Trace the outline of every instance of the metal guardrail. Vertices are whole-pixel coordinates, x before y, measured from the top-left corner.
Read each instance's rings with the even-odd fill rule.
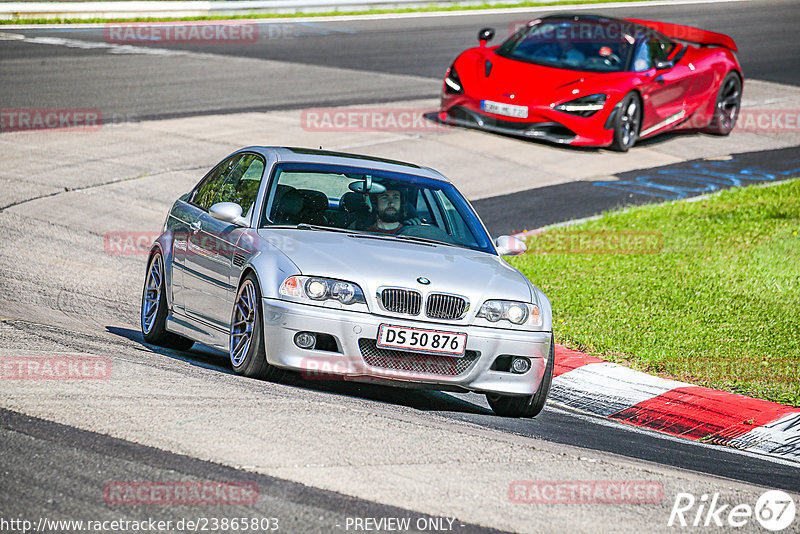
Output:
[[[196,1],[122,1],[100,2],[0,2],[0,20],[61,19],[88,19],[97,18],[116,19],[146,17],[158,18],[165,17],[221,16],[276,13],[302,13],[368,10],[372,8],[406,8],[426,6],[448,6],[487,3],[479,0],[456,1],[392,0],[254,0],[232,1]]]

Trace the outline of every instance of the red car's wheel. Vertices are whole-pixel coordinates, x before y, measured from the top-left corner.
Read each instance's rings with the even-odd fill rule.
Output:
[[[615,114],[614,121],[614,134],[611,148],[621,152],[626,152],[634,145],[638,138],[642,119],[642,108],[640,100],[636,93],[632,92],[627,94],[620,104]]]
[[[728,135],[734,129],[738,116],[741,102],[742,86],[741,80],[738,74],[734,72],[729,72],[721,84],[716,102],[714,115],[710,124],[706,131],[713,134],[720,135]]]

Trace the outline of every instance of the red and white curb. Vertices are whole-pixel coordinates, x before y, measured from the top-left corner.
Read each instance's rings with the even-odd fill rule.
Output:
[[[565,406],[627,424],[650,429],[683,438],[715,444],[800,462],[800,409],[749,397],[657,377],[556,345],[554,375],[549,399]]]

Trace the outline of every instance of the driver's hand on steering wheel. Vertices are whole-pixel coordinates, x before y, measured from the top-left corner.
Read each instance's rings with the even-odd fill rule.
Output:
[[[413,218],[407,219],[402,221],[402,224],[407,226],[411,226],[424,224],[424,220],[418,217]]]

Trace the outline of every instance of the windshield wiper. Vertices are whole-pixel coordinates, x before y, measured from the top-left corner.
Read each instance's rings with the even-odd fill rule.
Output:
[[[329,231],[353,234],[351,233],[359,234],[363,232],[357,230],[351,229],[308,224],[309,223],[299,223],[293,228],[304,230],[308,230]]]
[[[421,242],[434,244],[438,245],[443,244],[450,244],[445,242],[428,238],[421,237],[401,234],[400,235],[394,234],[391,236],[393,237],[404,240],[417,241]]]

